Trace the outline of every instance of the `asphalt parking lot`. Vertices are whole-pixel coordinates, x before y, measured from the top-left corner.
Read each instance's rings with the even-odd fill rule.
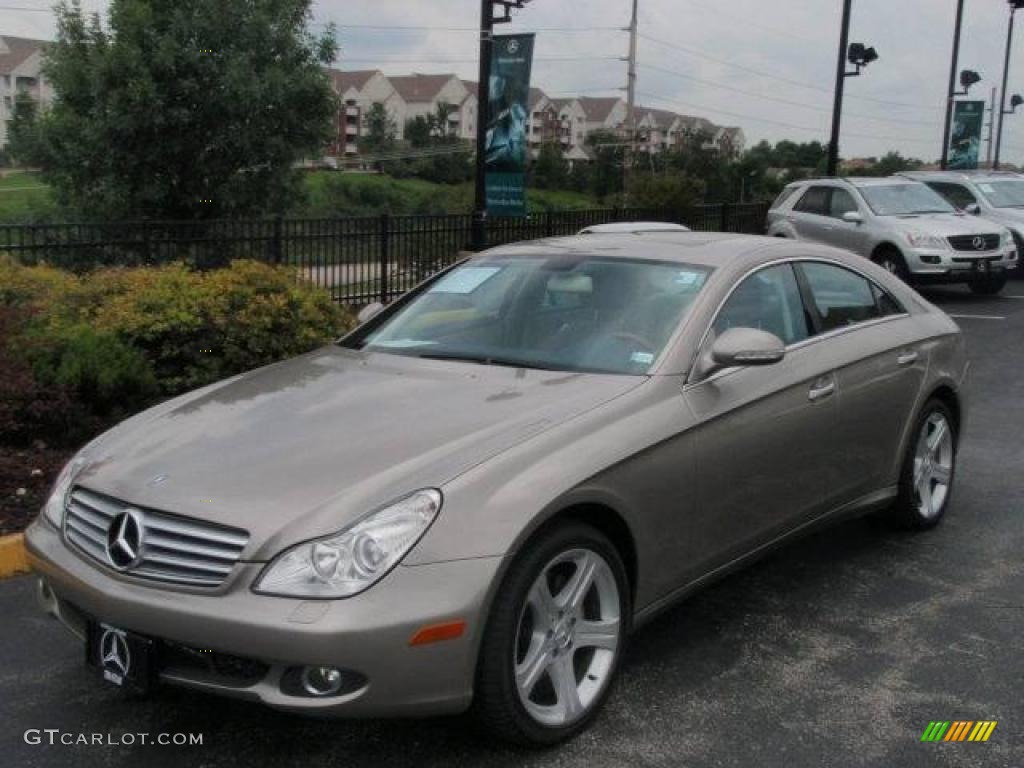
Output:
[[[970,419],[962,444],[954,506],[939,529],[923,535],[899,534],[868,520],[851,522],[808,538],[717,584],[662,616],[634,637],[619,686],[594,727],[576,741],[545,753],[515,752],[477,737],[463,718],[405,722],[314,722],[235,702],[165,688],[149,700],[129,699],[101,684],[84,668],[79,643],[36,610],[28,577],[0,583],[0,762],[10,766],[164,766],[187,760],[191,765],[358,766],[679,766],[1024,766],[1024,281],[1017,280],[999,298],[980,299],[959,288],[930,289],[925,295],[957,317],[969,340],[972,362]],[[58,729],[75,734],[202,733],[202,747],[27,745],[25,729]],[[987,743],[921,743],[922,732],[932,720],[997,720],[998,725]]]

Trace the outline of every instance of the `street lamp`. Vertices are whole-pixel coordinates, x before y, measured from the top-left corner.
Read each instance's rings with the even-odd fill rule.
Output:
[[[993,165],[993,169],[999,169],[1005,115],[1008,114],[1006,107],[1006,100],[1008,85],[1009,68],[1011,57],[1014,23],[1015,14],[1017,10],[1024,8],[1024,0],[1009,0],[1010,12],[1004,66],[998,125]],[[1015,107],[1008,111],[1012,113]]]
[[[828,175],[833,176],[837,175],[838,167],[842,106],[846,78],[860,76],[862,68],[878,60],[879,56],[875,48],[859,43],[849,44],[849,31],[852,0],[844,0],[843,13],[838,58],[831,141],[829,146]],[[847,62],[854,65],[854,71],[847,71]]]
[[[479,61],[476,151],[475,201],[472,223],[471,248],[476,251],[485,250],[487,243],[486,222],[487,218],[486,201],[486,174],[485,163],[487,139],[487,113],[490,100],[490,74],[493,51],[493,29],[495,24],[507,23],[511,21],[513,11],[524,8],[532,0],[481,0],[480,52]]]

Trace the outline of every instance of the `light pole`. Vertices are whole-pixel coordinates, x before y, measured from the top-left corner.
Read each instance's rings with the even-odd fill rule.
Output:
[[[956,76],[958,65],[964,6],[964,0],[957,0],[957,6],[949,82],[943,137],[943,142],[941,152],[940,167],[945,171],[948,163],[948,151],[951,128],[953,107],[956,94]]]
[[[1015,12],[1019,9],[1024,8],[1024,0],[1009,0],[1010,14],[1008,28],[1002,86],[999,104],[998,124],[993,165],[993,169],[999,169],[1004,122],[1004,116],[1009,113],[1006,109],[1006,101],[1008,86],[1009,68],[1011,57]]]
[[[859,76],[862,68],[875,61],[879,58],[876,50],[861,43],[849,44],[849,31],[852,0],[844,0],[842,22],[838,57],[831,140],[829,145],[828,166],[828,176],[837,176],[838,169],[840,132],[845,79],[849,77]],[[847,71],[847,61],[855,66],[854,71]]]
[[[479,59],[475,181],[475,201],[472,222],[471,247],[474,251],[484,250],[487,246],[486,163],[488,112],[490,97],[490,74],[493,52],[493,25],[511,22],[511,13],[513,9],[521,9],[532,0],[481,0],[480,50]]]

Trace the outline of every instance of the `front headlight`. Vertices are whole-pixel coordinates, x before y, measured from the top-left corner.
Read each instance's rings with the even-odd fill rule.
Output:
[[[253,588],[255,592],[282,596],[324,598],[344,598],[360,593],[381,579],[408,553],[435,519],[441,507],[442,497],[439,490],[427,489],[418,491],[370,515],[351,527],[331,536],[302,543],[278,555],[263,571]]]
[[[59,529],[62,527],[67,498],[73,482],[78,473],[87,462],[87,454],[85,448],[77,454],[63,467],[56,480],[45,503],[42,511],[45,519]]]
[[[1012,244],[1013,240],[1012,234],[1009,229],[1004,229],[1001,235],[1000,242],[1000,247],[1003,248],[1009,247]]]
[[[907,232],[906,237],[909,244],[915,248],[922,248],[944,250],[948,250],[948,243],[944,238],[921,232]]]

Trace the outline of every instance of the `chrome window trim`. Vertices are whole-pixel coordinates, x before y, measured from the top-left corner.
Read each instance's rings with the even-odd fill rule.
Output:
[[[900,313],[877,318],[831,330],[785,346],[787,355],[792,351],[857,330],[868,328],[887,322],[905,318],[910,316],[903,302],[898,299],[871,277],[859,269],[840,261],[826,257],[808,256],[793,256],[774,260],[751,268],[738,279],[719,303],[697,346],[695,355],[689,366],[683,390],[718,379],[739,369],[730,368],[720,371],[705,379],[694,381],[696,368],[714,325],[724,307],[741,284],[755,274],[765,269],[787,264],[794,266],[798,263],[822,263],[845,269],[858,275],[891,297],[904,311]]]

